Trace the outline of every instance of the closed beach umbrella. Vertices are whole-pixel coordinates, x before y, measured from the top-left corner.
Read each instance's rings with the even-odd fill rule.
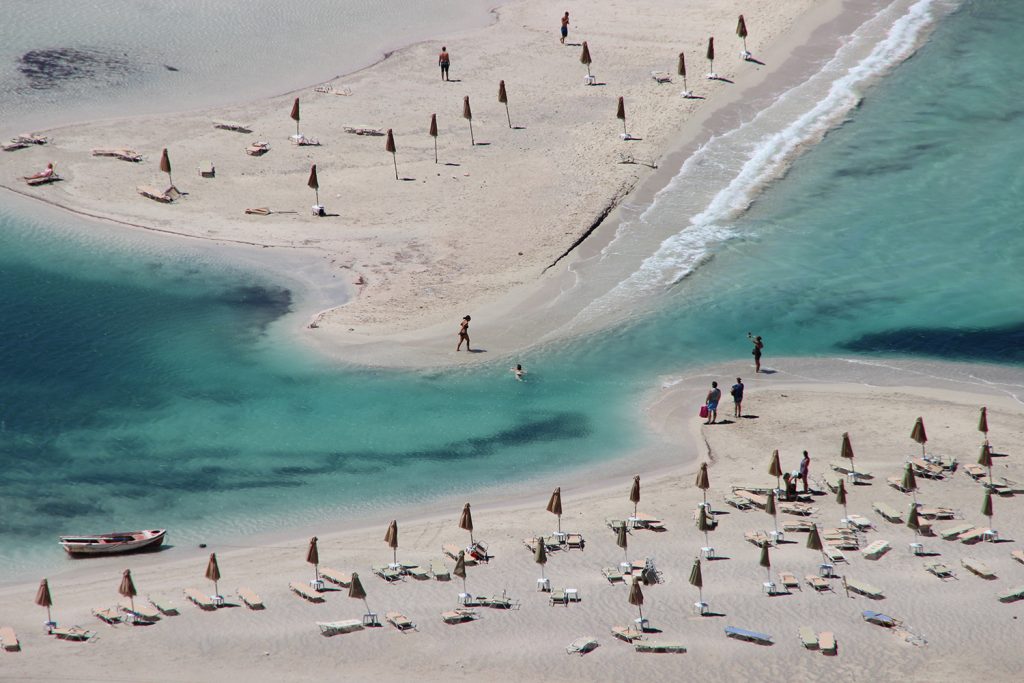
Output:
[[[847,493],[844,479],[840,479],[838,483],[838,489],[836,495],[836,502],[844,507],[844,517],[847,517]]]
[[[759,563],[760,566],[766,568],[769,583],[771,580],[771,563],[769,551],[769,544],[765,543],[761,548]]]
[[[906,464],[901,484],[902,488],[913,493],[915,504],[916,502],[916,491],[918,487],[916,481],[916,477],[911,463]]]
[[[387,529],[384,540],[393,551],[393,563],[397,565],[398,532],[397,520],[392,520]]]
[[[535,562],[541,566],[541,578],[544,579],[544,567],[547,561],[547,553],[543,537],[538,537],[535,539],[536,543],[536,548],[534,556]]]
[[[709,75],[714,73],[713,65],[714,55],[715,57],[714,48],[714,38],[710,36],[707,49],[706,56],[709,62]]]
[[[319,199],[318,195],[319,187],[316,164],[312,164],[311,167],[310,173],[307,184],[311,188],[315,190],[316,203],[319,207]]]
[[[987,420],[987,408],[981,406],[978,426],[978,430],[984,434],[985,442],[987,445],[988,441],[988,437],[987,435],[989,430]]]
[[[169,183],[172,187],[173,185],[171,165],[169,158],[168,151],[165,147],[162,151],[159,167],[161,171],[168,174]]]
[[[429,135],[433,138],[434,142],[435,160],[435,164],[438,164],[437,145],[438,130],[437,126],[436,113],[431,115],[431,118],[429,130]]]
[[[475,139],[473,134],[472,121],[472,113],[470,103],[469,96],[464,96],[463,116],[469,123],[471,135],[471,145],[475,146]]]
[[[981,448],[978,463],[988,469],[989,484],[992,485],[992,475],[991,471],[993,462],[992,461],[992,453],[989,445],[986,441]]]
[[[634,505],[634,517],[636,516],[637,506],[640,500],[640,479],[639,475],[634,476],[634,477],[630,492],[629,499]]]
[[[218,582],[221,576],[215,552],[210,554],[210,555],[205,573],[206,578],[214,582],[215,589],[214,594],[219,596],[218,587]]]
[[[775,493],[773,491],[768,493],[766,500],[766,504],[765,509],[766,513],[772,516],[776,534],[778,533],[777,522],[777,510]]]
[[[844,458],[850,459],[851,463],[851,471],[855,472],[854,457],[854,453],[848,432],[844,432],[842,438],[841,452],[840,455]]]
[[[509,127],[512,128],[511,123],[508,105],[508,101],[506,89],[504,80],[501,80],[499,84],[498,99],[499,103],[501,103],[505,105],[508,122]]]
[[[638,606],[640,621],[643,622],[642,607],[644,603],[644,597],[640,585],[639,578],[634,578],[629,592],[628,599],[630,605]]]
[[[592,60],[587,41],[583,41],[582,50],[580,58],[580,62],[587,66],[588,78],[592,78],[590,67]]]
[[[460,551],[458,556],[452,573],[463,580],[464,593],[466,589],[466,578],[467,574],[466,570],[465,555],[465,551]]]
[[[290,113],[290,117],[296,122],[296,136],[299,136],[299,132],[300,110],[299,98],[296,96]]]
[[[989,519],[989,529],[992,529],[993,508],[992,491],[986,491],[983,502],[981,513]]]
[[[624,99],[621,95],[618,99],[616,117],[623,122],[623,135],[627,135],[626,128],[626,117],[624,103]]]
[[[707,506],[702,505],[698,511],[698,515],[697,526],[700,531],[704,532],[705,538],[705,546],[709,546],[708,532],[711,528],[711,525],[707,510]]]
[[[813,524],[811,530],[808,535],[806,546],[809,549],[821,551],[822,553],[823,560],[827,559],[824,554],[823,544],[816,524]]]
[[[319,562],[318,547],[318,538],[314,535],[310,540],[307,552],[306,561],[314,566],[314,578],[315,582],[319,582],[318,567]]]
[[[922,455],[926,455],[925,446],[928,439],[926,433],[922,417],[918,417],[915,422],[914,426],[912,430],[911,437],[914,441],[921,445],[922,449]]]
[[[624,524],[617,529],[616,545],[624,550],[624,558],[626,558],[628,545],[626,526]]]
[[[41,581],[35,597],[35,604],[45,607],[47,610],[47,622],[52,624],[51,609],[53,603],[52,598],[48,584],[48,580],[44,578]]]
[[[920,527],[918,508],[916,503],[912,503],[908,510],[908,515],[906,523],[906,527],[913,529],[915,532],[915,536],[919,533]]]
[[[702,593],[703,581],[702,576],[701,563],[699,558],[695,558],[689,577],[689,583],[699,589],[699,601],[703,603]]]
[[[552,494],[547,505],[546,510],[551,513],[556,515],[558,519],[558,531],[561,532],[560,520],[562,513],[562,508],[560,487],[557,487]]]
[[[119,594],[129,598],[132,612],[134,612],[134,598],[137,594],[137,592],[132,578],[130,569],[125,569],[118,589]]]
[[[782,473],[780,462],[780,458],[778,449],[775,449],[772,454],[769,465],[768,472],[771,476],[776,476],[777,480],[777,488],[781,488],[780,480]]]
[[[684,91],[688,90],[686,83],[686,70],[685,57],[684,52],[680,52],[678,57],[677,72],[683,79]]]
[[[748,35],[747,29],[743,15],[739,15],[736,31],[737,36],[743,40],[743,49],[745,54],[747,51],[746,42],[745,42]]]
[[[701,464],[700,468],[697,475],[695,485],[702,490],[704,504],[706,505],[706,493],[710,486],[708,469],[708,465],[706,462]]]
[[[386,141],[386,152],[392,153],[396,180],[400,179],[399,178],[397,170],[396,147],[392,129],[388,129]]]
[[[471,513],[470,504],[467,502],[464,507],[459,520],[459,528],[470,532],[471,545],[474,543],[473,536],[473,522]]]
[[[367,595],[365,590],[357,573],[353,572],[351,576],[351,581],[349,588],[348,597],[354,599],[363,599],[365,608],[368,614],[370,611],[366,599]]]

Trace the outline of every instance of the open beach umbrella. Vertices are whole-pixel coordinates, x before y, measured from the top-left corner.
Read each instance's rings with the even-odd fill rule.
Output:
[[[468,121],[471,134],[471,145],[475,146],[475,139],[473,134],[472,121],[472,114],[469,97],[468,95],[464,96],[463,117]]]
[[[319,207],[319,199],[318,195],[319,187],[316,164],[312,164],[311,167],[310,174],[307,183],[309,187],[315,190],[316,204]]]
[[[714,73],[713,65],[714,55],[715,57],[714,48],[714,38],[710,36],[707,49],[706,56],[709,62],[709,76]]]
[[[300,108],[299,99],[300,98],[296,97],[293,104],[290,114],[290,118],[292,118],[296,123],[296,136],[299,136]]]
[[[306,561],[314,566],[314,581],[319,582],[318,566],[319,562],[318,547],[318,538],[315,536],[310,539],[306,557]]]
[[[44,577],[41,581],[35,597],[35,604],[45,607],[47,610],[47,622],[52,624],[51,609],[53,603],[52,598],[48,584],[48,580]]]
[[[911,437],[914,441],[921,445],[922,449],[922,456],[926,455],[925,446],[928,439],[926,433],[922,417],[918,417],[915,422],[914,426],[912,430]]]
[[[680,51],[678,58],[677,71],[678,75],[682,77],[684,87],[684,91],[687,91],[688,89],[686,81],[686,70],[685,57],[684,52]]]
[[[901,483],[901,487],[913,493],[914,501],[916,504],[916,491],[918,488],[916,481],[916,477],[911,463],[906,463],[904,472]]]
[[[624,103],[624,99],[621,95],[618,99],[616,117],[623,122],[623,135],[627,135],[626,128],[626,117]]]
[[[708,532],[711,528],[710,520],[709,520],[706,506],[701,506],[698,511],[698,516],[697,525],[698,529],[704,533],[705,537],[705,547],[710,545],[708,538]]]
[[[173,187],[171,164],[169,158],[168,151],[165,147],[162,151],[159,167],[161,171],[168,174],[169,184]]]
[[[766,500],[766,504],[765,509],[766,513],[772,516],[776,535],[778,534],[777,517],[777,510],[775,492],[773,491],[768,493]]]
[[[469,531],[471,544],[474,544],[473,533],[473,522],[469,503],[467,502],[464,507],[459,520],[459,528]]]
[[[543,537],[538,537],[535,539],[536,543],[536,548],[534,556],[535,562],[541,566],[541,578],[544,579],[544,567],[547,561],[547,553]]]
[[[993,522],[992,521],[994,515],[992,495],[991,490],[986,490],[983,502],[981,513],[989,519],[989,529],[992,529]]]
[[[979,464],[987,468],[990,487],[992,484],[992,475],[991,471],[992,467],[992,453],[989,445],[986,441],[981,448],[978,463]]]
[[[743,42],[743,49],[744,53],[747,53],[746,38],[748,35],[747,29],[743,15],[739,15],[736,31],[737,36],[741,38]]]
[[[392,129],[388,129],[386,141],[386,151],[393,155],[393,160],[396,180],[399,179],[397,168],[396,151],[396,147]]]
[[[429,135],[433,138],[434,142],[435,160],[435,164],[438,164],[437,145],[438,130],[437,126],[436,113],[431,115],[429,131]]]
[[[463,580],[463,585],[464,593],[466,590],[466,577],[467,575],[465,559],[465,551],[460,551],[458,556],[452,573]]]
[[[397,565],[398,532],[397,520],[392,520],[387,529],[384,540],[393,551],[393,563]]]
[[[836,502],[844,507],[844,518],[847,517],[847,493],[844,479],[840,479],[838,483],[838,488],[836,494]]]
[[[551,513],[556,515],[558,519],[558,531],[561,532],[560,519],[562,515],[562,508],[560,487],[557,487],[552,494],[547,505],[546,510]]]
[[[219,595],[218,588],[218,582],[221,577],[221,575],[215,553],[211,553],[208,562],[205,573],[206,578],[214,582],[214,595]]]
[[[851,471],[855,472],[854,457],[854,453],[848,432],[844,432],[842,437],[841,454],[840,452],[841,457],[849,459],[851,462]]]
[[[643,621],[642,608],[644,601],[644,597],[640,585],[640,581],[637,576],[632,582],[628,596],[629,605],[630,604],[638,607],[640,620],[641,622]]]
[[[370,611],[368,605],[366,592],[357,573],[353,572],[351,576],[351,582],[349,586],[348,597],[354,599],[363,599],[365,608],[368,614]]]
[[[983,406],[980,409],[980,413],[978,426],[978,430],[984,434],[985,443],[988,444],[988,431],[989,431],[987,419],[987,408]]]
[[[629,500],[634,504],[634,517],[636,516],[637,506],[640,500],[640,479],[639,475],[634,476],[629,496]]]
[[[775,449],[771,457],[768,470],[769,474],[777,477],[777,489],[781,489],[781,484],[780,480],[782,473],[780,462],[780,458],[778,449]]]
[[[510,129],[512,128],[511,123],[508,105],[508,101],[506,89],[504,80],[501,80],[499,84],[498,99],[499,103],[501,103],[505,105],[508,124]]]
[[[629,559],[627,558],[628,552],[628,543],[626,526],[624,525],[617,528],[616,545],[624,550],[624,558]]]
[[[908,510],[908,515],[906,523],[906,527],[913,529],[915,533],[915,537],[917,536],[920,530],[920,524],[917,503],[912,503]]]
[[[761,548],[759,563],[760,566],[766,568],[767,572],[768,581],[771,582],[771,563],[769,551],[769,544],[765,543]]]
[[[703,603],[702,593],[703,581],[702,576],[701,563],[699,558],[695,558],[689,577],[689,583],[699,589],[699,602]]]
[[[130,569],[125,569],[118,589],[119,594],[125,597],[128,597],[130,601],[131,611],[134,612],[134,597],[138,594],[132,578]]]
[[[592,61],[587,41],[583,41],[581,54],[580,58],[580,62],[587,66],[588,78],[592,78],[590,66]]]
[[[813,524],[811,530],[808,535],[806,546],[808,549],[817,550],[822,552],[823,559],[826,559],[824,553],[823,546],[818,529],[816,524]]]
[[[706,491],[710,488],[710,484],[708,470],[708,464],[706,463],[702,463],[697,475],[695,485],[702,490],[704,507],[706,505]]]

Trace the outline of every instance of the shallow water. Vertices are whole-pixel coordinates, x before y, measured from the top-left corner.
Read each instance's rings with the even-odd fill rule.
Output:
[[[190,249],[123,236],[113,245],[86,230],[67,231],[59,220],[0,210],[0,463],[2,568],[16,571],[62,561],[53,540],[58,533],[166,525],[179,544],[321,520],[331,526],[357,506],[364,511],[612,457],[644,444],[635,404],[662,374],[748,354],[747,330],[766,336],[766,365],[779,355],[902,354],[1022,365],[1024,280],[1019,271],[1024,245],[1016,206],[1021,184],[1014,161],[1024,153],[1015,85],[1024,75],[1024,63],[1010,61],[1024,5],[971,1],[945,19],[919,52],[873,89],[842,125],[758,195],[748,212],[721,219],[727,239],[710,242],[700,266],[674,285],[653,288],[657,311],[575,343],[554,345],[523,355],[529,381],[515,383],[504,364],[433,373],[331,369],[279,341],[278,321],[296,305],[291,287]],[[669,212],[657,219],[658,203],[646,220],[672,220],[683,230],[692,214]]]

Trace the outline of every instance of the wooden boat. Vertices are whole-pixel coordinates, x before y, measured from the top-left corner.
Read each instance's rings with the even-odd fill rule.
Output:
[[[162,545],[166,534],[166,529],[157,529],[125,532],[113,532],[105,534],[84,536],[61,536],[59,542],[67,553],[74,556],[79,555],[104,555],[126,553],[146,549],[154,549]]]

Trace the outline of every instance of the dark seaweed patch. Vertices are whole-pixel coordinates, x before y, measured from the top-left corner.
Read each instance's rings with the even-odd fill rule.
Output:
[[[903,328],[865,335],[841,344],[841,348],[855,351],[911,354],[938,358],[1006,363],[1024,363],[1024,322],[999,327],[979,328]]]
[[[135,69],[125,53],[116,53],[94,49],[70,48],[55,48],[31,50],[23,54],[18,60],[18,69],[28,82],[29,87],[39,90],[46,90],[60,87],[64,82],[74,80],[91,80],[111,82],[120,81]]]

